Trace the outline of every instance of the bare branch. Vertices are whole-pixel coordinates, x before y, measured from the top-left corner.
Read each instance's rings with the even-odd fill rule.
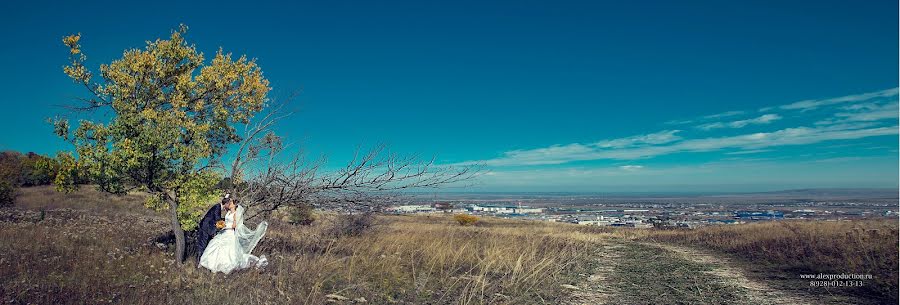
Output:
[[[390,152],[386,144],[379,144],[366,151],[358,146],[352,158],[347,164],[332,172],[321,172],[327,158],[323,157],[313,160],[306,159],[302,149],[284,162],[278,161],[286,149],[275,134],[272,127],[295,112],[285,110],[290,100],[283,100],[269,107],[270,111],[258,121],[245,126],[243,139],[231,164],[232,182],[231,190],[248,210],[249,219],[259,216],[267,217],[272,212],[285,207],[313,206],[343,212],[374,211],[404,198],[402,191],[417,189],[453,186],[464,186],[482,171],[481,165],[458,166],[437,165],[434,158],[424,160],[415,155],[404,156]]]

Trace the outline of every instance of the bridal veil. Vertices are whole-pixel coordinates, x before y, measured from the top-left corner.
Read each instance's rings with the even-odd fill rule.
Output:
[[[268,224],[264,221],[260,222],[256,228],[252,230],[244,224],[244,216],[245,208],[240,205],[237,208],[237,227],[235,231],[236,236],[243,254],[249,255],[259,242],[266,232]]]

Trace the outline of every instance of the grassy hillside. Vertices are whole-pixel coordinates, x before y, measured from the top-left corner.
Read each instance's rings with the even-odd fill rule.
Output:
[[[542,222],[483,219],[471,226],[462,226],[450,216],[379,216],[374,227],[358,235],[346,234],[334,215],[325,215],[309,226],[296,226],[271,218],[269,231],[254,253],[267,255],[272,263],[264,270],[243,270],[227,276],[196,268],[193,260],[179,267],[162,239],[167,230],[166,218],[141,206],[141,196],[112,197],[87,188],[73,194],[60,194],[47,187],[25,188],[14,207],[0,209],[0,302],[13,303],[229,304],[320,304],[324,302],[386,304],[656,304],[896,303],[897,288],[898,232],[896,221],[812,222],[775,222],[685,230],[614,229]],[[862,287],[811,288],[799,274],[860,273],[875,276]]]
[[[495,220],[482,220],[479,225],[462,227],[449,217],[380,217],[373,229],[358,236],[335,236],[328,217],[309,226],[294,226],[272,219],[269,231],[255,252],[267,255],[272,263],[264,271],[248,270],[226,276],[195,268],[192,261],[187,268],[173,265],[172,254],[157,247],[153,240],[166,231],[165,219],[139,206],[136,198],[114,199],[91,190],[84,190],[73,196],[64,196],[45,188],[24,189],[17,208],[0,210],[0,293],[3,299],[34,303],[118,303],[141,304],[179,303],[189,300],[197,304],[245,304],[268,303],[322,304],[330,294],[372,303],[437,304],[483,304],[560,303],[568,294],[560,284],[576,282],[577,275],[586,272],[597,235],[582,233],[573,225]]]

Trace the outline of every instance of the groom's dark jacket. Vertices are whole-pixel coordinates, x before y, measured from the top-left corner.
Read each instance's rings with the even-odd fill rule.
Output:
[[[201,257],[210,240],[216,235],[218,230],[215,225],[217,221],[222,220],[221,213],[221,204],[218,203],[211,207],[202,219],[199,225],[197,235],[197,260]]]

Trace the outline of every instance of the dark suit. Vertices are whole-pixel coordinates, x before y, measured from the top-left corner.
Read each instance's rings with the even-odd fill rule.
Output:
[[[198,262],[209,242],[217,233],[216,222],[223,219],[221,215],[222,208],[220,204],[216,204],[212,207],[211,207],[202,219],[197,230],[197,256]]]

